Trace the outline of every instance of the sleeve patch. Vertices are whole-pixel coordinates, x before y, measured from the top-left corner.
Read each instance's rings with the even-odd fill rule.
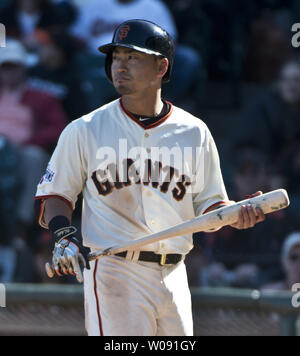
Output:
[[[40,182],[40,184],[43,182],[51,183],[52,182],[54,177],[56,173],[52,170],[51,171],[50,164],[48,164],[46,171],[46,172],[42,178]]]

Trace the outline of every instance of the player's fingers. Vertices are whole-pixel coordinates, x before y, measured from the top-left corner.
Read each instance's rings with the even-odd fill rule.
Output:
[[[264,193],[261,191],[257,191],[256,193],[248,195],[245,196],[246,199],[250,199],[261,195]]]
[[[68,273],[71,275],[76,276],[72,266],[71,267],[71,263],[70,266],[68,268]]]
[[[64,258],[63,263],[65,267],[66,271],[65,275],[66,274],[70,274],[74,276],[76,276],[75,275],[71,261],[72,256],[71,252],[70,254],[67,248],[64,253]]]
[[[60,266],[60,259],[59,259],[55,256],[53,256],[52,265],[52,267],[56,274],[61,277],[63,274],[61,273],[63,273]]]
[[[55,274],[55,272],[51,265],[48,263],[45,264],[45,269],[47,274],[49,278],[53,278]]]
[[[243,224],[241,224],[241,228],[246,230],[247,226],[250,226],[250,219],[249,215],[248,208],[247,206],[243,206],[241,210],[242,211],[243,219]]]
[[[63,274],[68,275],[67,263],[67,259],[66,259],[63,257],[62,256],[59,260],[58,267],[59,271],[61,274],[61,275]]]
[[[63,272],[65,275],[69,275],[70,271],[69,269],[65,268],[64,267]]]
[[[85,269],[87,266],[87,264],[85,259],[81,253],[78,255],[79,260],[79,264],[82,264],[84,267]]]
[[[261,208],[256,208],[257,218],[257,223],[260,222],[264,221],[266,218],[266,217]]]
[[[70,260],[70,262],[72,266],[72,268],[75,274],[76,278],[79,283],[83,283],[83,277],[79,263],[79,262],[78,258],[72,257]]]
[[[240,229],[241,227],[241,220],[243,219],[242,212],[242,207],[239,211],[238,215],[238,219],[237,222],[231,225],[232,226],[236,229]]]
[[[264,221],[266,218],[263,212],[260,208],[256,208],[256,209],[250,204],[246,205],[242,205],[239,211],[238,217],[238,221],[234,224],[232,225],[233,227],[241,230],[243,229],[247,229],[251,227],[253,227],[258,223]],[[259,191],[260,192],[258,192],[254,194],[260,195],[263,193]]]
[[[61,258],[59,265],[60,269],[60,272],[61,270],[63,274],[67,275],[69,274],[68,269],[68,263],[66,258],[64,257],[65,258]]]
[[[75,276],[75,273],[73,268],[71,264],[70,264],[68,268],[68,273],[71,275]]]
[[[239,217],[239,227],[240,229],[244,229],[247,222],[247,210],[245,205],[244,205],[242,206],[241,207]]]
[[[242,206],[241,207],[239,216],[238,227],[240,229],[246,229],[254,226],[256,222],[256,218],[252,207],[251,205],[244,205]]]
[[[252,205],[250,204],[248,205],[247,206],[247,211],[248,223],[249,223],[248,227],[254,227],[257,222],[256,212],[255,211]]]
[[[244,225],[244,220],[242,210],[243,206],[242,205],[238,213],[238,218],[237,222],[231,225],[232,226],[237,229],[242,229],[243,223]]]
[[[263,194],[263,192],[262,191],[258,191],[255,193],[251,195],[254,197],[259,196]]]
[[[59,277],[62,277],[63,275],[63,273],[60,267],[61,266],[56,266],[54,269],[56,273]]]
[[[64,254],[63,264],[64,268],[64,272],[67,276],[69,274],[74,275],[74,272],[70,262],[70,257],[66,251]]]

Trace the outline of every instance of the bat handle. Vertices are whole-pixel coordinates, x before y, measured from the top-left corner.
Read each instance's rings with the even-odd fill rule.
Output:
[[[114,248],[112,247],[110,247],[106,249],[101,252],[101,254],[98,253],[100,252],[93,252],[88,255],[89,262],[90,261],[92,261],[100,258],[101,257],[107,256],[111,255],[110,251]]]

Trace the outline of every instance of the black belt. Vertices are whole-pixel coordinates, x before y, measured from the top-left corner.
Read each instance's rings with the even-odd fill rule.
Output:
[[[157,263],[161,265],[162,266],[169,265],[173,265],[179,263],[183,258],[183,256],[179,254],[157,254],[153,252],[147,251],[141,251],[139,255],[138,261],[151,262]],[[114,255],[117,256],[126,258],[127,254],[127,251],[126,251]]]

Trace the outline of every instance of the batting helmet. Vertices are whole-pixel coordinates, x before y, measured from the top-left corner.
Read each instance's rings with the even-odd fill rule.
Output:
[[[164,29],[152,22],[144,20],[129,20],[118,26],[114,33],[112,43],[104,45],[99,47],[99,51],[107,55],[105,65],[106,74],[111,82],[112,80],[111,68],[112,60],[112,53],[115,47],[119,46],[133,49],[134,50],[148,54],[165,57],[169,60],[169,66],[167,71],[163,78],[163,82],[168,82],[170,79],[174,58],[175,47],[173,39]]]

